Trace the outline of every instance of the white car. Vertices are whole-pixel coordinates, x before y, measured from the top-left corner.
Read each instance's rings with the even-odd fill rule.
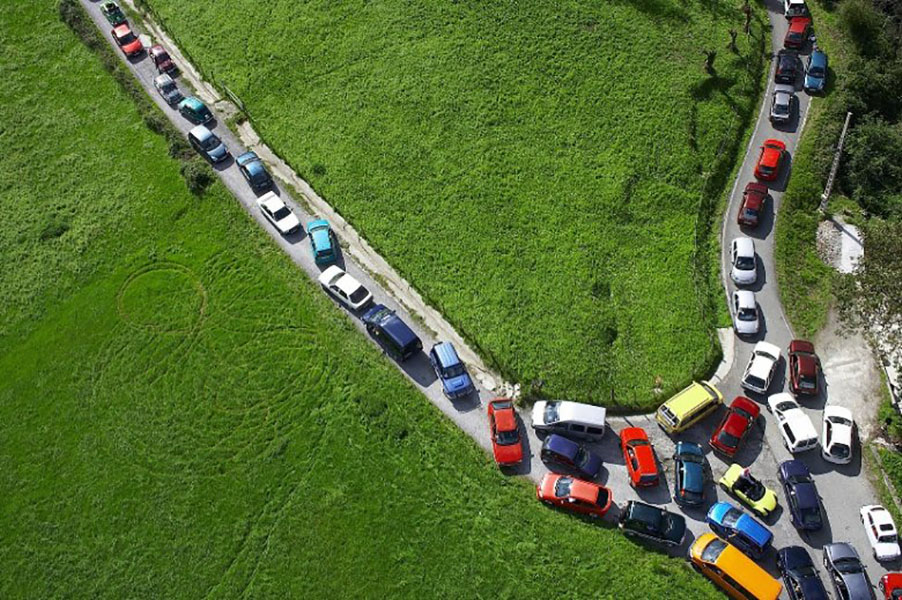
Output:
[[[755,346],[741,381],[741,387],[762,394],[766,393],[771,383],[776,367],[780,360],[781,352],[779,347],[764,341],[759,341]]]
[[[795,91],[794,86],[785,84],[777,84],[773,94],[770,115],[770,121],[775,124],[787,123],[791,118],[793,106],[796,100]]]
[[[165,99],[167,103],[173,106],[179,103],[184,97],[176,84],[169,74],[161,74],[154,78],[154,86],[160,95]]]
[[[754,244],[752,239],[745,237],[740,237],[733,240],[731,246],[731,262],[732,266],[730,275],[733,281],[738,285],[750,285],[754,284],[757,278],[757,264]]]
[[[803,410],[792,395],[788,393],[779,393],[768,397],[768,408],[774,415],[784,441],[785,446],[790,453],[802,452],[813,448],[817,445],[818,435],[811,420]]]
[[[753,292],[746,290],[738,290],[733,292],[732,309],[735,332],[739,335],[753,335],[758,333],[759,329],[759,319],[757,303]]]
[[[351,310],[356,311],[369,304],[372,300],[372,295],[361,283],[338,266],[332,265],[320,274],[319,281],[323,288]]]
[[[879,505],[869,505],[861,508],[860,513],[861,520],[865,528],[868,539],[871,545],[875,559],[882,561],[891,561],[900,558],[900,549],[896,527],[888,510]]]
[[[300,230],[300,221],[281,199],[281,198],[271,191],[257,198],[257,204],[263,214],[276,228],[282,235],[288,235],[296,232]]]
[[[827,405],[824,410],[821,444],[821,450],[823,459],[836,464],[848,464],[852,459],[853,432],[854,422],[851,411],[843,407],[832,405]]]

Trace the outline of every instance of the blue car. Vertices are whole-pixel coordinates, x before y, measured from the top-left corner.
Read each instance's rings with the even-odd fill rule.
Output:
[[[814,50],[809,57],[804,80],[804,88],[807,92],[812,93],[822,92],[825,86],[828,62],[826,54],[820,50]]]
[[[764,526],[756,520],[728,502],[720,501],[711,506],[707,514],[706,520],[712,531],[720,537],[755,559],[759,559],[769,548],[774,535]]]
[[[329,224],[326,220],[317,220],[307,223],[307,230],[315,262],[319,264],[327,263],[335,261],[337,257],[336,252],[336,243],[334,235]]]
[[[541,459],[545,462],[557,464],[577,471],[582,475],[591,479],[595,478],[601,470],[602,460],[596,455],[590,452],[577,443],[557,434],[551,434],[544,439],[541,451]]]
[[[696,443],[682,441],[677,443],[673,457],[674,463],[674,501],[681,506],[701,506],[704,502],[704,492],[708,471],[702,447]]]
[[[266,190],[272,186],[272,179],[270,175],[267,171],[261,159],[253,151],[248,151],[236,158],[236,162],[241,173],[254,191]]]
[[[368,332],[385,350],[393,358],[401,362],[411,357],[422,350],[422,342],[406,323],[397,316],[394,311],[381,304],[377,304],[367,311],[362,318]]]
[[[801,460],[790,460],[782,463],[779,468],[779,477],[784,489],[791,515],[791,522],[798,529],[805,531],[815,531],[821,529],[823,525],[823,518],[820,505],[820,498],[807,466]]]
[[[475,388],[465,366],[458,356],[452,344],[448,342],[441,342],[433,346],[429,353],[429,358],[437,376],[441,381],[444,395],[450,399],[455,399],[465,397],[473,393]]]

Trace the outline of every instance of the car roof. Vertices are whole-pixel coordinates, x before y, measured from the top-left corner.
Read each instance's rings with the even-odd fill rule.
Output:
[[[250,161],[254,160],[258,158],[255,152],[251,151],[247,151],[236,158],[236,162],[240,165],[242,165]]]
[[[512,406],[508,408],[495,409],[494,413],[496,426],[499,431],[515,431],[518,427],[516,418],[516,414]]]
[[[190,130],[190,134],[197,139],[202,140],[207,138],[213,135],[211,131],[207,127],[203,125],[198,125]]]
[[[790,18],[790,25],[789,27],[790,31],[796,32],[803,31],[811,22],[811,18],[800,16]]]
[[[399,317],[393,313],[381,322],[381,327],[384,332],[394,339],[394,341],[403,347],[413,342],[417,337],[411,328]]]
[[[562,421],[574,421],[591,423],[596,422],[604,422],[607,410],[603,407],[585,404],[569,401],[560,401],[558,408],[559,419]]]
[[[668,511],[666,509],[639,501],[631,500],[628,507],[628,514],[630,519],[641,521],[651,525],[656,528],[659,528],[661,520]]]
[[[811,53],[810,58],[810,64],[813,66],[825,67],[827,62],[827,56],[822,50],[816,50]]]
[[[280,197],[273,192],[270,191],[259,197],[257,201],[261,204],[265,204],[269,209],[278,208],[284,204]]]
[[[754,308],[756,304],[755,297],[754,293],[748,290],[737,290],[735,293],[736,297],[738,300],[740,308]]]
[[[449,342],[439,342],[432,348],[441,366],[445,368],[460,364],[461,362],[453,345]]]
[[[730,503],[724,501],[720,501],[711,506],[708,513],[708,517],[717,524],[723,525],[723,521],[727,513],[732,510],[738,510],[743,514],[737,521],[735,525],[735,529],[742,532],[757,544],[762,547],[766,545],[772,540],[773,536],[771,532],[753,518]]]
[[[802,375],[814,377],[817,373],[817,361],[811,354],[802,354],[798,356],[798,360],[799,370]]]
[[[806,340],[797,339],[791,341],[789,348],[790,352],[802,352],[813,353],[815,352],[814,345],[810,342]]]
[[[590,482],[574,478],[571,485],[570,492],[570,496],[587,503],[596,503],[598,499],[599,486]]]
[[[741,408],[752,415],[756,415],[760,414],[760,409],[758,405],[747,397],[741,396],[736,396],[730,406],[730,408]]]
[[[189,106],[194,110],[199,110],[205,107],[202,101],[197,98],[192,96],[188,96],[182,100],[182,104]]]
[[[688,386],[666,401],[664,405],[679,418],[683,418],[687,411],[691,410],[702,404],[705,404],[711,401],[711,394],[708,387],[717,395],[717,402],[721,401],[720,393],[713,384],[705,381],[703,382],[693,382]]]
[[[360,282],[356,280],[353,276],[345,272],[334,284],[342,291],[349,296],[359,288],[361,287]]]
[[[543,441],[543,447],[548,449],[556,453],[567,457],[573,459],[579,451],[579,445],[576,443],[560,435],[555,434],[551,434]]]
[[[749,196],[759,196],[766,197],[769,192],[769,188],[764,184],[757,182],[749,182],[746,186],[744,192],[749,194]]]
[[[810,472],[806,464],[800,460],[796,459],[790,459],[781,463],[779,468],[784,477],[784,478],[792,476],[799,476],[810,477]]]
[[[170,75],[164,73],[159,75],[155,77],[154,82],[161,85],[165,83],[174,82]]]
[[[889,512],[885,507],[878,505],[872,505],[870,512],[871,516],[875,524],[879,526],[884,525],[891,525],[895,530],[895,526],[892,518]]]
[[[126,23],[122,23],[114,28],[114,32],[117,37],[120,37],[130,32],[131,32],[130,26]]]
[[[735,247],[739,256],[748,257],[754,257],[755,253],[753,241],[747,237],[739,237],[734,239]]]

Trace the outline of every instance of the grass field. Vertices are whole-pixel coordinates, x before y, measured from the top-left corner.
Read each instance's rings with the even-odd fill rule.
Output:
[[[754,37],[739,36],[740,54],[726,50],[729,28],[741,29],[743,18],[736,2],[584,2],[298,2],[283,0],[233,2],[145,0],[208,76],[241,96],[261,134],[490,360],[508,377],[525,384],[542,382],[542,394],[609,402],[612,388],[623,409],[649,409],[659,401],[653,390],[673,391],[694,376],[706,375],[720,355],[714,336],[720,279],[695,271],[711,261],[695,259],[696,230],[703,248],[712,240],[708,225],[741,142],[757,102],[761,62],[761,7],[755,7]],[[703,72],[703,50],[717,50],[714,77]]]
[[[53,1],[8,4],[0,22],[2,87],[0,91],[0,171],[5,218],[0,226],[0,324],[0,534],[0,598],[91,597],[549,597],[663,597],[677,590],[691,598],[715,597],[713,588],[679,561],[641,550],[614,532],[540,507],[525,481],[503,477],[475,445],[431,407],[267,238],[217,183],[200,199],[189,194],[164,139],[145,128],[134,105],[93,56],[57,18]]]

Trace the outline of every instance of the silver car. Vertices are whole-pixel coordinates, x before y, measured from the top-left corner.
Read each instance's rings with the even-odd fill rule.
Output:
[[[837,593],[837,597],[849,600],[873,600],[873,594],[862,563],[856,550],[849,543],[831,543],[824,546],[823,551],[823,562]]]
[[[174,80],[167,74],[162,74],[154,78],[154,86],[166,102],[170,105],[174,106],[183,99],[183,95]]]
[[[735,332],[739,335],[753,335],[758,333],[759,329],[759,316],[758,309],[754,293],[747,290],[738,290],[733,293],[731,309],[732,309]]]
[[[782,124],[790,121],[796,100],[795,89],[792,85],[777,84],[773,93],[770,114],[770,121],[775,124]]]
[[[753,240],[746,237],[740,237],[733,240],[731,246],[731,279],[738,285],[751,285],[755,283],[757,278],[757,274],[756,255]]]

